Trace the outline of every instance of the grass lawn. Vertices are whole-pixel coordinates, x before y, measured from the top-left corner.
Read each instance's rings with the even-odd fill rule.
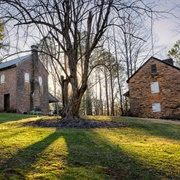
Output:
[[[113,120],[123,122],[128,122],[129,126],[121,128],[107,128],[85,129],[58,129],[52,128],[28,127],[23,125],[24,122],[41,119],[54,118],[52,117],[41,117],[25,115],[11,114],[0,113],[0,180],[10,179],[15,180],[23,179],[32,180],[36,179],[47,180],[56,180],[63,179],[71,180],[75,179],[80,180],[105,180],[124,179],[131,180],[140,179],[144,180],[173,179],[180,179],[180,125],[156,123],[149,121],[135,119],[131,118],[92,116],[86,117],[87,119],[106,120],[108,121]]]

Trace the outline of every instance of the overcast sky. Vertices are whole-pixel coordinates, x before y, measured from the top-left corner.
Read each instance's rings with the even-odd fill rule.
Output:
[[[176,41],[180,39],[180,0],[160,0],[156,3],[160,4],[156,6],[156,10],[161,10],[159,11],[167,10],[171,10],[171,13],[173,14],[164,14],[165,17],[163,18],[159,18],[159,19],[154,21],[153,26],[153,37],[156,43],[154,45],[161,46],[160,51],[157,55],[158,56],[160,56],[160,58],[166,58],[166,53],[173,45]],[[154,50],[156,53],[159,49],[159,48]]]
[[[153,5],[157,11],[167,11],[172,10],[171,13],[173,14],[163,14],[165,18],[159,18],[153,22],[153,39],[155,43],[154,46],[154,54],[151,55],[161,59],[165,59],[167,56],[168,50],[170,50],[175,42],[180,39],[180,0],[141,0],[144,2],[150,3],[154,2]],[[30,48],[30,45],[26,45],[25,47],[23,43],[23,47],[22,51]],[[27,42],[32,45],[35,41],[31,38],[32,39]],[[14,40],[15,47],[16,45],[17,38],[13,38]],[[17,35],[12,32],[11,36],[16,37]],[[150,23],[146,25],[148,25],[151,23],[147,22]]]

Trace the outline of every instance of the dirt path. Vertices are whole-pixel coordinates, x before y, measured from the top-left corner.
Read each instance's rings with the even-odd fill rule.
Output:
[[[154,123],[167,124],[177,125],[180,126],[180,121],[176,120],[171,120],[157,119],[147,118],[143,118],[129,117],[123,117],[121,118],[129,119],[140,120],[152,122]]]

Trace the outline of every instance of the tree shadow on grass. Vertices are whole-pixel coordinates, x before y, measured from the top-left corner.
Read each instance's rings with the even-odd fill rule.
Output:
[[[12,154],[12,157],[9,159],[5,159],[3,163],[1,164],[0,165],[0,169],[1,173],[3,170],[5,177],[5,179],[7,179],[12,176],[19,176],[16,178],[21,179],[25,179],[24,175],[20,173],[17,169],[26,170],[31,169],[32,165],[41,158],[41,155],[44,150],[51,144],[56,140],[59,138],[59,134],[56,132],[53,133],[46,137],[42,140],[37,142],[26,148],[18,151],[16,154]]]
[[[73,136],[71,137],[68,132],[62,132],[61,135],[65,138],[68,148],[69,154],[67,164],[71,169],[75,169],[80,172],[79,179],[118,179],[125,180],[123,179],[132,180],[139,179],[146,180],[144,179],[152,180],[156,179],[157,180],[167,176],[165,176],[165,172],[154,169],[148,165],[138,159],[136,159],[130,155],[125,152],[119,145],[111,143],[101,137],[96,133],[92,130],[85,131],[81,130],[77,135],[75,131]],[[72,179],[71,170],[62,175],[63,179]],[[73,139],[72,137],[77,137]]]
[[[135,121],[131,121],[131,123],[129,124],[131,124],[137,129],[148,132],[151,136],[152,135],[160,137],[172,139],[176,140],[180,140],[180,126],[167,124],[157,123],[141,121],[139,121],[133,120]]]
[[[114,144],[108,141],[104,138],[91,129],[57,129],[57,130],[43,139],[21,150],[20,150],[9,159],[4,159],[4,162],[0,166],[0,171],[4,172],[4,180],[15,176],[19,179],[26,179],[27,175],[30,171],[34,171],[34,173],[38,173],[49,166],[48,172],[44,172],[44,176],[39,179],[47,178],[46,177],[48,173],[50,177],[49,179],[86,179],[90,180],[99,179],[140,179],[152,179],[171,178],[175,177],[167,177],[163,171],[159,172],[138,159],[136,159],[126,152],[124,152],[120,145]],[[37,169],[36,163],[42,160],[44,152],[49,146],[55,142],[59,144],[62,140],[63,137],[67,147],[67,157],[64,157],[63,165],[51,166],[56,162],[60,161],[61,157],[61,149],[59,149],[59,154],[55,157],[51,159],[51,154],[54,153],[53,148],[49,153],[49,157],[45,157],[44,162],[48,163],[43,165]],[[50,160],[50,162],[45,162]]]
[[[36,117],[32,115],[33,116],[29,115],[25,115],[14,113],[0,113],[0,124],[3,123],[14,121],[18,121],[23,119],[27,119],[32,117]]]

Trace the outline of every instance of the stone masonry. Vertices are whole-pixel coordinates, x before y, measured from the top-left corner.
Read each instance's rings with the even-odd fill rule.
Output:
[[[1,84],[0,85],[0,111],[4,111],[4,96],[5,94],[9,94],[10,98],[10,105],[9,110],[23,113],[28,112],[34,108],[35,107],[39,107],[43,113],[48,113],[48,105],[49,101],[48,96],[48,73],[42,63],[38,60],[38,56],[33,56],[33,53],[38,53],[33,51],[32,50],[32,55],[29,55],[29,57],[19,62],[15,65],[12,67],[8,67],[5,69],[0,69],[0,75],[3,74],[5,75],[5,82]],[[25,73],[29,73],[29,82],[25,82]],[[34,77],[35,77],[33,82],[34,84],[34,91],[32,94],[32,81],[33,73],[35,74]],[[32,65],[33,59],[35,57],[34,61],[36,65],[36,69],[34,69]],[[41,77],[42,81],[41,85],[38,78]],[[31,103],[31,99],[32,101],[32,106]]]
[[[133,75],[127,80],[129,88],[130,111],[132,116],[140,117],[157,118],[167,118],[180,119],[180,69],[172,65],[166,63],[153,57],[152,57]],[[157,82],[159,86],[159,93],[152,93],[151,88],[151,82]],[[157,112],[154,112],[152,107],[154,103],[156,106],[158,102],[159,106]],[[156,65],[157,73],[152,73],[151,69],[152,65]]]
[[[0,84],[0,111],[3,111],[4,109],[4,95],[6,94],[10,94],[10,106],[12,110],[16,109],[17,106],[16,101],[17,103],[16,98],[16,93],[17,81],[14,79],[17,79],[17,69],[15,68],[11,68],[9,69],[8,69],[0,71],[0,76],[3,75],[5,75],[5,79],[5,83],[3,83]],[[6,82],[10,82],[8,83],[6,83]]]

